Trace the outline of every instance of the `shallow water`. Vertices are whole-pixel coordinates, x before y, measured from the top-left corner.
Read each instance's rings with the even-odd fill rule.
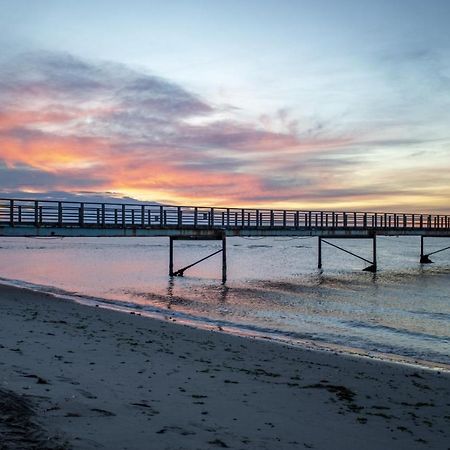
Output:
[[[220,283],[221,269],[220,254],[187,271],[184,278],[167,278],[168,238],[70,238],[62,239],[0,238],[0,277],[20,284],[29,283],[40,289],[105,299],[110,304],[142,311],[165,311],[179,318],[285,337],[292,340],[309,340],[358,349],[368,352],[379,352],[428,361],[450,364],[450,250],[434,255],[435,264],[419,265],[420,238],[414,237],[378,237],[378,274],[360,271],[368,264],[323,243],[323,270],[317,270],[317,238],[270,238],[256,239],[228,238],[228,283],[224,286]],[[175,267],[180,268],[220,248],[220,243],[212,241],[175,241]],[[342,240],[334,242],[371,260],[371,240]],[[431,251],[448,246],[448,239],[426,238],[426,250]]]

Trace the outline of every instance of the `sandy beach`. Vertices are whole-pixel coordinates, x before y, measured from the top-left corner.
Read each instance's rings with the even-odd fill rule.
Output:
[[[18,288],[0,286],[0,449],[207,449],[222,448],[245,449],[448,449],[450,440],[450,374],[441,371],[424,369],[352,356],[295,348],[277,343],[233,336],[125,313],[81,305],[59,298]]]

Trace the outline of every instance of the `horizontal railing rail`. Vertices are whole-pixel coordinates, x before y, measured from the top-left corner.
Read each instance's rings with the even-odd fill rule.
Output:
[[[370,212],[326,211],[282,210],[276,209],[206,207],[164,205],[154,204],[108,203],[38,200],[10,199],[0,199],[0,223],[12,226],[31,224],[36,226],[107,227],[180,227],[217,229],[232,228],[259,228],[294,229],[322,228],[337,229],[399,229],[450,230],[450,215]]]

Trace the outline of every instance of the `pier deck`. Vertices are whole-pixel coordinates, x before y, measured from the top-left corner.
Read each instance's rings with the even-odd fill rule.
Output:
[[[292,236],[353,237],[358,238],[371,237],[375,234],[391,236],[406,235],[445,237],[450,236],[450,215],[366,212],[324,211],[314,211],[263,209],[214,208],[149,204],[95,203],[8,199],[0,199],[0,236],[7,236],[96,236],[100,237],[125,236],[210,236],[218,234],[229,236]]]

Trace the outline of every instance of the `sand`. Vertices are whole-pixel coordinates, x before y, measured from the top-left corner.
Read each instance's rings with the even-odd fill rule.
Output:
[[[212,449],[221,448],[244,449],[447,449],[450,445],[450,373],[321,351],[316,351],[194,328],[170,322],[83,305],[52,296],[0,285],[0,449]]]

